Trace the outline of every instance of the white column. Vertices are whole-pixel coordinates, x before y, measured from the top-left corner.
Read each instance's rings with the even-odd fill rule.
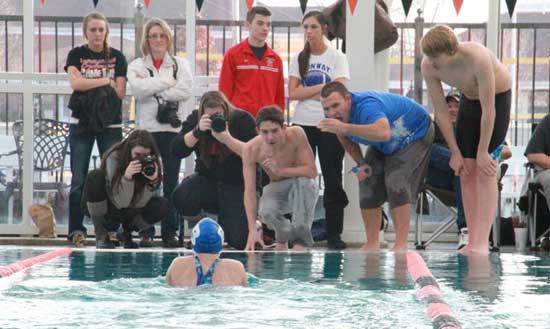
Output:
[[[377,89],[374,48],[374,26],[375,0],[363,0],[358,2],[353,16],[347,3],[346,22],[346,54],[350,68],[351,78],[346,86],[352,91],[359,91],[369,89]],[[344,166],[345,170],[344,183],[344,188],[347,194],[350,204],[346,207],[344,215],[344,226],[343,239],[348,242],[366,242],[365,232],[359,206],[358,183],[355,175],[347,174],[354,165],[354,161],[346,154]]]
[[[23,116],[24,126],[23,165],[22,196],[23,200],[22,207],[22,216],[24,232],[32,233],[36,230],[31,225],[31,218],[26,210],[33,202],[33,179],[34,175],[33,166],[33,111],[33,92],[32,79],[29,78],[34,70],[34,15],[33,10],[34,4],[34,0],[24,0],[23,5],[23,56],[23,71],[26,76],[23,82]]]
[[[194,0],[186,0],[186,49],[187,59],[189,62],[192,75],[194,78],[196,75],[196,62],[195,58],[196,50],[196,4]],[[190,156],[185,159],[185,174],[187,175],[193,172],[194,168],[194,164],[195,156]],[[195,107],[194,91],[196,83],[194,80],[192,88],[193,92],[192,93],[191,99],[187,101],[187,113],[191,113]]]
[[[375,89],[385,92],[389,91],[389,65],[390,53],[389,49],[379,52],[374,55],[375,67],[376,86]],[[393,0],[384,0],[388,8],[389,13],[391,13],[391,7]]]
[[[501,31],[500,26],[500,0],[491,0],[487,2],[489,7],[488,14],[487,29],[486,33],[487,41],[487,48],[490,49],[498,58],[498,50],[500,39],[500,35]]]

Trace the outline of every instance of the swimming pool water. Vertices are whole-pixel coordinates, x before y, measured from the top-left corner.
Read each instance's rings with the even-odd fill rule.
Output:
[[[220,287],[170,288],[165,285],[163,276],[176,253],[160,252],[96,252],[92,250],[74,252],[11,277],[0,279],[0,328],[99,328],[374,328],[431,328],[432,324],[425,315],[426,305],[416,299],[414,285],[407,273],[406,257],[384,252],[378,254],[317,252],[296,254],[278,253],[228,253],[223,256],[243,261],[248,271],[259,279],[250,287]],[[489,257],[478,259],[469,258],[450,253],[429,251],[421,254],[442,288],[444,298],[465,328],[550,328],[550,257],[546,255],[493,254]],[[9,248],[0,250],[0,266],[44,252],[44,250]]]

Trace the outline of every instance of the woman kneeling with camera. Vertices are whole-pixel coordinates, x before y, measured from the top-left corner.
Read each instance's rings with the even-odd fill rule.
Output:
[[[196,155],[195,173],[185,178],[175,189],[172,197],[174,205],[182,215],[188,217],[201,215],[203,211],[218,214],[218,221],[225,233],[225,239],[229,245],[237,249],[244,249],[248,235],[248,225],[243,201],[244,185],[241,156],[244,144],[256,135],[255,122],[252,116],[247,112],[233,108],[223,94],[217,91],[209,91],[202,96],[198,110],[193,111],[182,125],[182,130],[172,143],[172,153],[179,158],[187,157],[194,151]]]
[[[143,28],[141,47],[143,56],[132,61],[128,67],[128,81],[135,99],[136,127],[151,132],[161,155],[163,178],[162,187],[164,196],[169,198],[179,181],[180,167],[181,160],[174,157],[171,152],[170,145],[173,139],[180,130],[181,122],[185,117],[187,102],[192,96],[192,76],[187,59],[173,56],[173,33],[166,21],[159,18],[150,18]],[[179,221],[173,206],[166,217],[161,220],[161,234],[163,247],[170,248],[179,247],[180,243],[177,239],[177,233]],[[152,246],[152,241],[156,231],[152,228],[140,233],[141,238],[140,247]]]
[[[110,241],[105,227],[105,223],[121,223],[123,230],[121,238],[124,248],[138,248],[137,244],[132,241],[131,234],[132,230],[143,231],[166,216],[169,209],[169,203],[166,198],[153,196],[162,179],[161,165],[159,159],[159,153],[151,133],[144,130],[135,130],[124,140],[114,145],[102,159],[101,168],[90,172],[87,177],[83,200],[83,211],[91,217],[95,228],[97,248],[111,249],[116,246]]]

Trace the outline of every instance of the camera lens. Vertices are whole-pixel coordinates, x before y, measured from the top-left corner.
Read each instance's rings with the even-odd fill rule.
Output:
[[[217,133],[222,132],[226,129],[226,121],[222,114],[217,113],[213,115],[212,114],[211,119],[212,123],[211,124],[212,130]]]
[[[143,167],[143,173],[147,176],[152,176],[155,172],[155,168],[154,164],[147,164],[147,165]]]

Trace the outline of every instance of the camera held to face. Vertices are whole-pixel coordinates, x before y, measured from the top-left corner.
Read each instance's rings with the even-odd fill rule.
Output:
[[[156,165],[155,164],[157,161],[157,157],[153,155],[146,155],[148,156],[141,155],[143,156],[138,156],[135,160],[139,161],[142,167],[142,173],[147,176],[151,176],[155,173],[156,169]]]
[[[182,122],[178,116],[178,112],[179,102],[166,101],[158,104],[157,116],[156,118],[159,123],[166,124],[170,124],[172,127],[177,128],[181,126]]]
[[[226,130],[226,121],[227,121],[223,114],[219,113],[215,113],[210,116],[211,122],[211,127],[214,132],[218,133],[222,132]]]

